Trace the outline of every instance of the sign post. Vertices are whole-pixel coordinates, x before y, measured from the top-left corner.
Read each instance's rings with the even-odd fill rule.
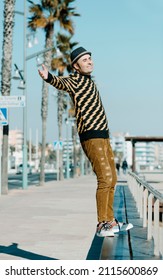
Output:
[[[1,108],[8,107],[6,108],[11,107],[25,107],[25,96],[18,96],[14,95],[16,96],[0,96],[0,108],[3,107]]]
[[[59,158],[60,150],[62,150],[63,144],[63,142],[61,141],[54,141],[53,145],[54,143],[54,150],[56,150],[57,159],[56,157],[57,161],[57,167],[56,165],[57,169],[57,180],[59,180]]]
[[[8,125],[8,109],[6,108],[0,108],[0,125],[3,126]],[[0,126],[0,196],[2,193],[2,186],[1,182],[2,184],[1,171],[1,165],[2,149],[2,130]]]
[[[0,124],[3,125],[8,125],[8,109],[6,108],[0,108]]]
[[[2,149],[2,130],[0,126],[0,196],[2,193],[2,185],[1,182],[2,184],[1,180],[2,182],[1,175],[1,163]]]
[[[25,96],[0,96],[0,125],[4,126],[7,125],[8,125],[8,108],[11,107],[25,107]],[[1,166],[2,148],[2,136],[1,127],[0,129],[0,195],[2,194],[1,177]]]

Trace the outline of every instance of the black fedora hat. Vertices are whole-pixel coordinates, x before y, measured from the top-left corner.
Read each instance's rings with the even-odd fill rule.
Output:
[[[88,51],[82,47],[80,47],[76,48],[76,49],[72,51],[71,56],[71,61],[72,65],[76,62],[77,62],[78,59],[84,55],[87,54],[91,55],[91,52]]]

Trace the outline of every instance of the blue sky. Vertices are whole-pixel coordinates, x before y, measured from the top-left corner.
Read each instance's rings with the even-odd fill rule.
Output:
[[[74,4],[81,16],[74,19],[75,27],[74,41],[78,41],[80,45],[91,51],[95,67],[93,74],[98,85],[109,122],[109,126],[111,133],[118,132],[127,132],[131,135],[139,135],[162,136],[163,132],[163,43],[163,0],[157,0],[86,0],[77,0]],[[40,129],[39,136],[41,140],[41,91],[42,83],[37,73],[37,68],[35,58],[27,62],[28,125],[28,131],[31,127],[34,141],[36,128]],[[21,69],[23,63],[23,17],[16,14],[15,21],[13,48],[13,64],[16,62]],[[49,109],[47,127],[47,141],[52,142],[57,139],[57,110],[55,97],[53,96],[54,90],[51,86],[49,89]],[[18,128],[22,129],[22,109],[17,108],[15,109],[10,109],[10,129]],[[26,51],[28,55],[44,49],[44,32],[39,30],[38,35],[39,44]],[[1,1],[0,6],[0,57],[2,48],[2,16],[3,4]],[[23,93],[17,89],[18,82],[12,80],[12,95],[19,95]],[[16,0],[16,10],[23,11],[23,0]]]

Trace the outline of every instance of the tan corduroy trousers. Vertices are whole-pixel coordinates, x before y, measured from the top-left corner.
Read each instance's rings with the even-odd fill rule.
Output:
[[[97,214],[98,222],[109,221],[113,220],[114,216],[113,206],[114,198],[114,188],[116,184],[117,180],[117,176],[114,159],[114,155],[110,143],[110,139],[96,138],[95,139],[91,139],[84,141],[81,143],[84,151],[86,155],[90,161],[92,165],[93,170],[96,175],[97,179],[96,204],[97,202]]]

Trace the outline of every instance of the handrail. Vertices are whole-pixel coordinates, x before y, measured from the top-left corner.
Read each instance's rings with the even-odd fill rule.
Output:
[[[163,194],[159,192],[159,191],[154,188],[149,184],[145,181],[140,178],[139,176],[132,172],[128,172],[129,175],[133,176],[136,180],[138,182],[146,188],[152,193],[155,198],[159,199],[162,204],[163,202]]]
[[[163,194],[157,190],[145,181],[138,176],[138,175],[134,173],[129,171],[127,176],[128,178],[128,185],[131,192],[135,200],[138,211],[143,221],[143,227],[147,227],[147,240],[153,238],[154,242],[154,255],[159,256],[161,255],[163,259],[163,224],[161,219],[160,218],[160,207],[163,202]],[[163,215],[162,218],[163,220]]]

